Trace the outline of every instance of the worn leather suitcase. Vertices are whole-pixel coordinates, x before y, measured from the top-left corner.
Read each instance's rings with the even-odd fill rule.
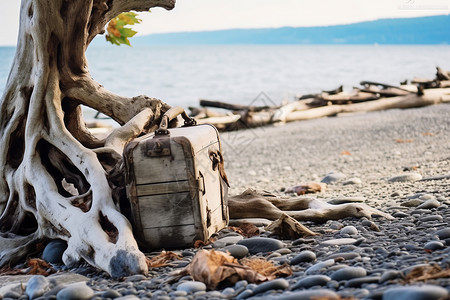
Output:
[[[135,236],[142,248],[149,249],[191,247],[197,239],[206,242],[212,234],[227,226],[229,218],[227,202],[227,191],[228,183],[226,178],[218,131],[214,126],[208,124],[200,125],[193,125],[192,121],[180,107],[174,107],[164,115],[160,127],[156,132],[134,140],[125,147],[124,154],[126,168],[127,194],[131,207],[131,220],[133,224]],[[180,114],[185,118],[185,127],[181,127],[168,129],[168,122]]]

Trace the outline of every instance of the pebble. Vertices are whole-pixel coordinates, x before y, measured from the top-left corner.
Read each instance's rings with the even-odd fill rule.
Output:
[[[431,241],[427,243],[426,243],[424,247],[425,250],[429,250],[433,251],[438,250],[445,248],[444,244],[442,242],[438,241]]]
[[[312,262],[316,260],[316,255],[314,252],[307,250],[301,252],[300,253],[290,260],[290,265],[296,265],[303,262]]]
[[[364,276],[366,277],[355,278],[348,280],[345,285],[347,287],[360,287],[364,284],[374,283],[378,283],[381,277],[379,276]]]
[[[233,245],[242,240],[243,240],[243,237],[241,235],[237,235],[235,236],[227,236],[220,239],[216,241],[212,244],[213,248],[222,248],[229,245]]]
[[[37,298],[41,296],[50,289],[50,283],[47,278],[41,275],[36,275],[32,277],[31,277],[29,281],[27,283],[25,293],[28,297],[29,299],[33,299]]]
[[[405,218],[409,216],[409,214],[402,212],[397,212],[392,215],[392,216],[396,218]]]
[[[379,283],[383,283],[388,281],[391,280],[395,279],[399,276],[400,272],[396,270],[389,270],[385,272],[384,272],[379,281]]]
[[[420,209],[430,209],[439,207],[441,204],[438,200],[434,199],[430,199],[428,200],[427,200],[423,203],[418,206],[417,208]]]
[[[248,255],[249,251],[247,247],[243,245],[232,245],[225,247],[221,250],[229,252],[231,256],[236,257],[234,258],[240,259],[245,257]]]
[[[326,176],[322,178],[321,182],[324,183],[328,184],[335,183],[342,180],[346,178],[346,175],[342,173],[338,172],[331,172],[326,175]]]
[[[342,238],[340,239],[332,239],[325,241],[324,240],[321,244],[325,246],[335,246],[344,245],[353,244],[358,240],[351,238]]]
[[[328,201],[329,204],[333,204],[335,205],[339,204],[352,203],[362,203],[366,201],[366,198],[364,197],[338,197]]]
[[[305,272],[306,275],[314,274],[314,273],[318,272],[323,269],[331,266],[335,264],[335,260],[333,259],[329,259],[324,261],[319,262],[312,266],[308,268]]]
[[[353,226],[346,226],[340,230],[340,234],[355,235],[359,234],[358,233],[358,230]]]
[[[383,294],[383,300],[433,300],[446,299],[449,295],[448,290],[442,287],[433,285],[422,285],[420,286],[405,286],[388,288]]]
[[[325,275],[311,275],[298,281],[292,288],[292,290],[298,289],[301,288],[309,288],[315,286],[323,286],[327,284],[331,279],[331,278]]]
[[[288,288],[290,283],[286,280],[281,278],[280,279],[276,279],[262,283],[259,285],[254,289],[253,290],[253,294],[256,294],[263,293],[270,290],[283,290]]]
[[[305,300],[318,299],[337,300],[341,299],[338,294],[330,290],[324,289],[316,289],[314,290],[308,290],[298,291],[287,294],[287,293],[280,296],[268,297],[265,299],[270,299],[291,300]]]
[[[206,286],[203,282],[195,281],[190,281],[188,282],[184,282],[178,285],[177,287],[177,291],[184,291],[188,293],[193,293],[201,291],[206,291]]]
[[[57,239],[49,242],[44,249],[43,253],[41,258],[44,260],[53,264],[59,264],[63,263],[62,258],[64,252],[67,248],[67,242],[63,240]]]
[[[434,233],[434,235],[437,235],[441,241],[442,240],[449,239],[450,237],[450,228],[446,228],[439,230]]]
[[[404,207],[416,207],[422,204],[423,202],[422,200],[418,199],[411,199],[413,200],[409,200],[401,203],[400,205]]]
[[[102,298],[108,298],[113,299],[123,296],[118,292],[114,290],[110,289],[105,291],[101,294]]]
[[[249,238],[240,241],[236,244],[246,246],[248,249],[250,254],[263,253],[271,252],[284,248],[284,244],[279,240],[271,238],[255,237],[251,238]]]
[[[422,175],[418,173],[408,173],[400,175],[399,175],[392,177],[388,179],[388,182],[412,182],[417,181],[422,179]]]
[[[363,277],[367,275],[367,271],[364,268],[360,267],[346,267],[341,269],[340,269],[331,274],[330,278],[333,280],[340,281],[347,280],[360,277]]]
[[[68,285],[59,291],[56,296],[57,300],[87,300],[93,297],[94,296],[94,292],[91,288],[86,285],[86,282],[77,282]]]
[[[362,180],[360,178],[354,177],[344,181],[343,184],[344,185],[357,185],[362,183]]]

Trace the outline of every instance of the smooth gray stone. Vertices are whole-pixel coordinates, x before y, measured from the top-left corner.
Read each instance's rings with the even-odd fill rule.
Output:
[[[422,200],[418,199],[411,199],[413,200],[409,200],[401,203],[400,206],[407,207],[416,207],[422,204],[423,202]]]
[[[138,274],[137,275],[133,275],[126,278],[125,281],[126,282],[135,282],[142,281],[147,279],[144,275]]]
[[[91,288],[86,285],[86,282],[77,282],[69,285],[64,288],[58,292],[56,296],[57,300],[87,300],[93,297],[94,296],[94,292]]]
[[[272,252],[285,247],[285,245],[280,241],[276,239],[271,238],[253,237],[254,238],[245,239],[238,242],[237,244],[240,245],[246,246],[248,249],[250,254]]]
[[[430,215],[432,216],[427,216],[420,219],[421,222],[428,222],[437,221],[441,222],[443,221],[443,217],[439,215]]]
[[[122,296],[118,291],[111,289],[104,291],[101,295],[102,298],[108,298],[113,299],[118,298]]]
[[[319,271],[322,269],[327,268],[335,264],[335,260],[333,259],[329,259],[324,261],[316,263],[316,264],[308,268],[305,272],[306,275],[314,274],[314,273]]]
[[[340,222],[336,221],[332,221],[329,226],[331,229],[338,230],[342,229],[345,226]]]
[[[358,240],[351,238],[342,238],[338,239],[332,239],[325,241],[321,242],[321,245],[332,246],[346,245],[355,243]]]
[[[440,240],[444,240],[450,238],[450,228],[445,228],[440,230],[439,230],[434,233],[434,234],[438,236]]]
[[[364,197],[338,197],[328,201],[326,201],[330,204],[337,204],[354,203],[362,203],[366,201],[366,198]]]
[[[234,226],[238,227],[244,223],[250,223],[258,227],[265,227],[271,224],[273,221],[263,218],[247,218],[245,219],[230,219],[229,224],[229,226]]]
[[[361,258],[361,256],[359,253],[353,252],[345,252],[343,253],[335,253],[327,257],[329,259],[335,259],[340,257],[341,258],[346,259],[344,260],[349,260],[357,258]]]
[[[351,279],[346,282],[345,287],[361,287],[362,284],[371,283],[378,283],[381,277],[379,276],[364,276],[366,277],[355,278]]]
[[[395,270],[389,270],[385,272],[384,272],[379,281],[379,283],[383,283],[387,281],[395,279],[399,276],[400,272]]]
[[[289,293],[285,293],[281,295],[278,296],[268,297],[265,299],[270,299],[291,300],[304,300],[319,299],[336,300],[341,299],[338,294],[330,290],[324,289],[316,289],[314,290],[306,290]]]
[[[340,230],[340,234],[356,235],[358,234],[358,230],[353,226],[346,226]]]
[[[425,244],[424,248],[425,250],[429,250],[433,251],[438,250],[445,248],[444,244],[442,242],[438,241],[431,241],[426,244]]]
[[[140,300],[138,299],[140,298],[135,295],[127,295],[126,296],[122,296],[120,297],[114,299],[116,300]],[[164,299],[163,297],[159,297],[157,298],[162,300]],[[170,300],[170,297],[169,298]]]
[[[236,244],[238,242],[244,238],[240,235],[235,235],[237,236],[228,236],[220,239],[216,241],[212,244],[213,248],[222,248],[227,246]]]
[[[244,258],[244,257],[248,255],[249,251],[247,247],[242,245],[232,245],[225,247],[221,250],[226,251],[227,251],[231,254],[230,255],[238,259]]]
[[[237,296],[236,299],[245,299],[253,295],[253,291],[249,289],[246,289]]]
[[[29,299],[33,299],[37,298],[41,296],[46,292],[50,290],[50,283],[47,278],[41,275],[34,275],[27,283],[25,293],[29,298]]]
[[[360,178],[354,177],[344,181],[343,184],[344,185],[352,185],[361,184],[362,182],[362,180]]]
[[[289,283],[287,280],[283,279],[276,279],[274,280],[269,281],[259,284],[254,290],[253,288],[253,293],[256,294],[263,293],[270,290],[283,290],[288,288],[289,287]]]
[[[383,294],[383,300],[433,300],[446,299],[449,295],[448,290],[442,287],[434,285],[423,285],[419,286],[409,286],[393,287],[386,290]]]
[[[192,281],[188,282],[184,282],[178,285],[177,287],[177,291],[185,291],[189,293],[191,292],[194,293],[200,291],[206,291],[206,286],[203,282],[195,281]]]
[[[431,199],[427,200],[423,203],[418,206],[417,209],[430,209],[439,207],[441,204],[438,200],[434,199]]]
[[[393,217],[398,218],[404,218],[409,216],[409,214],[402,212],[397,212],[393,214]]]
[[[355,278],[363,277],[367,275],[367,272],[364,268],[360,267],[345,267],[334,272],[330,277],[333,280],[340,281],[345,280],[349,280]]]
[[[67,248],[67,242],[63,240],[57,239],[49,242],[44,249],[42,256],[42,259],[53,264],[59,264],[63,263],[62,258],[64,252]]]
[[[392,177],[389,180],[388,178],[388,182],[410,182],[417,181],[422,179],[422,175],[421,175],[417,173],[408,173],[400,175],[399,175]]]
[[[325,275],[311,275],[298,281],[292,288],[292,290],[294,290],[300,288],[307,288],[305,289],[315,286],[325,286],[331,279],[331,278]]]
[[[316,260],[316,255],[314,252],[307,250],[301,252],[293,258],[291,259],[290,264],[291,265],[296,265],[302,262],[311,262]]]
[[[323,178],[322,178],[321,182],[324,183],[329,184],[337,182],[342,180],[346,178],[346,175],[342,173],[338,172],[330,172]]]

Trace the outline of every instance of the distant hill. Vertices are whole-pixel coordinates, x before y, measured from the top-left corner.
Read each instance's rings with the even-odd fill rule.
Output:
[[[133,38],[132,45],[152,45],[161,44],[165,45],[212,44],[376,44],[450,44],[450,15],[425,17],[393,19],[384,19],[345,25],[314,27],[300,27],[296,28],[290,27],[262,29],[236,29],[212,31],[154,34]]]

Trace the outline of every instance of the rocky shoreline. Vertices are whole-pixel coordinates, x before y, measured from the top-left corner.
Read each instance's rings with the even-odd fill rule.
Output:
[[[333,203],[362,202],[392,215],[394,219],[375,218],[371,220],[350,218],[318,224],[307,222],[302,223],[320,235],[292,240],[282,240],[261,228],[260,237],[246,238],[229,229],[220,232],[215,242],[203,249],[228,250],[234,257],[263,258],[277,265],[289,265],[293,275],[265,282],[258,285],[242,280],[233,285],[207,291],[206,285],[186,275],[173,282],[172,272],[185,268],[200,249],[182,249],[175,251],[181,258],[169,262],[167,266],[151,269],[147,276],[137,275],[113,281],[107,274],[85,265],[72,269],[54,265],[59,272],[47,277],[36,275],[0,276],[0,295],[5,299],[189,299],[400,299],[449,299],[450,288],[450,104],[443,104],[418,109],[394,110],[298,122],[275,127],[263,127],[221,134],[227,171],[231,186],[230,194],[238,194],[249,188],[269,191],[286,197],[285,190],[304,182],[328,182],[326,190],[313,196]],[[267,224],[268,220],[253,220],[258,225]],[[239,225],[239,221],[233,221],[231,225]],[[155,251],[150,257],[161,254]]]

